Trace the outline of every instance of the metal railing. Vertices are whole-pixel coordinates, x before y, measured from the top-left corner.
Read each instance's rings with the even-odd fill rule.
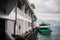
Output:
[[[35,31],[37,30],[33,31],[30,33],[29,34],[26,38],[28,40],[36,40],[37,38],[37,31]]]

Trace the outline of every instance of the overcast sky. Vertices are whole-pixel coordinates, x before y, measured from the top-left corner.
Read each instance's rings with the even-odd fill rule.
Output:
[[[29,3],[34,3],[35,5],[34,13],[35,13],[38,19],[49,20],[59,20],[60,22],[60,17],[59,19],[60,15],[60,0],[28,0],[31,2]]]

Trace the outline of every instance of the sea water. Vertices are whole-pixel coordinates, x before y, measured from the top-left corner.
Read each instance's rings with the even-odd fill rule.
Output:
[[[50,28],[52,31],[50,35],[42,35],[38,33],[37,38],[37,40],[60,40],[60,26],[53,26]]]

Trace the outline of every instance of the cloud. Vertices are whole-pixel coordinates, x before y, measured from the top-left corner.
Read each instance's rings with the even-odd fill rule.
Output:
[[[37,15],[38,20],[39,19],[48,20],[55,20],[60,21],[60,14],[54,14],[42,13],[36,13],[40,15]]]
[[[34,13],[35,13],[38,19],[51,20],[60,20],[59,16],[60,18],[60,0],[37,0],[39,1],[35,0],[29,0],[30,2],[35,4],[36,9],[34,9]]]
[[[60,4],[59,0],[37,0],[39,1],[35,0],[30,0],[31,4],[32,2],[35,3],[36,7],[36,10],[38,10],[38,12],[42,12],[49,13],[60,13]]]

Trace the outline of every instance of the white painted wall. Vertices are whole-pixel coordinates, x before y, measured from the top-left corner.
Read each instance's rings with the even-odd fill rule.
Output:
[[[25,33],[27,31],[31,30],[31,24],[29,28],[28,23],[28,22],[23,20],[19,20],[18,18],[17,23],[16,35],[17,34],[19,34],[17,35]],[[19,32],[19,24],[21,26],[20,33]]]
[[[18,34],[18,35],[23,33],[23,20],[17,20],[17,25],[16,34]],[[19,24],[21,27],[21,29],[19,31]],[[20,31],[20,33],[18,32]]]
[[[14,9],[16,8],[14,8],[9,15],[5,15],[1,13],[0,16],[0,18],[8,19],[13,20],[15,20],[15,13]],[[22,15],[25,14],[21,9],[20,11],[18,7],[17,9],[17,18],[25,21],[31,22],[32,21],[28,19],[23,16]],[[21,15],[19,14],[23,14]],[[28,16],[27,15],[27,17],[28,17]]]
[[[15,40],[14,39],[12,36],[12,35],[14,31],[14,21],[7,20],[6,23],[7,28],[6,31],[9,36],[10,36],[11,40]]]
[[[28,18],[24,17],[27,16],[28,17],[24,12],[24,11],[20,10],[19,8],[17,8],[18,11],[17,11],[18,15],[17,16],[17,18],[25,21],[31,22],[31,20],[28,19]],[[19,14],[22,14],[22,15]],[[25,14],[25,15],[24,15]],[[23,16],[22,16],[23,15]]]
[[[26,14],[21,10],[18,8],[17,9],[17,20],[18,18],[16,28],[16,34],[19,34],[17,35],[27,32],[25,31],[29,31],[31,28],[32,27],[28,27],[28,22],[30,22],[31,24],[32,21],[24,16],[27,16],[23,14]],[[2,18],[6,19],[10,19],[10,20],[6,20],[6,24],[7,28],[6,32],[7,32],[11,39],[13,39],[11,35],[12,33],[13,35],[14,29],[14,21],[11,21],[11,20],[15,20],[15,13],[14,9],[16,8],[14,8],[9,15],[5,15],[1,13],[0,16]],[[21,29],[19,31],[19,24],[21,27]],[[29,16],[28,14],[27,17]],[[20,33],[18,32],[20,31]]]
[[[25,24],[28,25],[24,22],[26,21],[23,21],[23,33],[27,32],[26,31],[26,28]]]

